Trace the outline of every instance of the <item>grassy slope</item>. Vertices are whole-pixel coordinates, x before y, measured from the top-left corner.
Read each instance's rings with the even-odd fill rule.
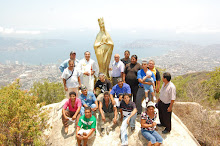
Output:
[[[209,73],[211,72],[198,72],[196,73],[187,74],[185,75],[176,77],[171,81],[175,84],[177,91],[177,101],[192,102],[196,102],[208,109],[213,109],[220,110],[220,104],[219,100],[214,99],[214,97],[210,97],[207,92],[209,89],[210,91],[210,86],[208,86],[204,83],[210,80],[210,76]]]
[[[218,92],[219,88],[216,89],[216,85],[212,86],[211,77],[210,72],[198,72],[196,73],[187,74],[185,75],[176,77],[171,81],[175,84],[177,91],[177,97],[176,101],[181,101],[180,103],[176,102],[174,106],[173,111],[182,121],[193,134],[202,146],[211,145],[218,145],[220,141],[220,123],[219,112],[214,111],[220,109],[219,99],[214,99],[216,98],[208,93],[213,89]],[[218,77],[217,78],[216,82],[220,82]],[[215,71],[219,77],[219,72]],[[207,82],[211,84],[211,86],[207,84]],[[195,102],[197,103],[190,103]]]

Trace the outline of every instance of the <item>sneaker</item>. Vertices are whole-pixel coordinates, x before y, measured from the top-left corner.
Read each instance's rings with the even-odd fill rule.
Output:
[[[101,128],[101,133],[100,133],[102,137],[105,133],[105,129],[103,128]]]
[[[157,124],[158,127],[165,127],[161,124]]]
[[[108,127],[106,127],[106,133],[108,136],[111,130],[112,132],[112,128]]]
[[[123,143],[125,144],[121,144],[121,146],[128,146],[128,142]]]
[[[132,133],[135,129],[135,127],[131,127],[131,131]]]
[[[147,96],[145,100],[147,102],[149,102],[149,98]]]
[[[155,96],[154,95],[153,99],[155,102],[157,100]]]
[[[65,127],[65,131],[64,129],[66,135],[67,133],[68,135],[68,127]]]
[[[167,134],[171,132],[169,131],[167,131],[166,129],[162,131],[163,134]]]

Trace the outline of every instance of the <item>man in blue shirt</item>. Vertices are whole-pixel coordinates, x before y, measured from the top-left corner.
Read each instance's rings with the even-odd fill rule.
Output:
[[[82,85],[81,84],[81,89],[82,93],[79,98],[81,99],[82,104],[81,111],[82,115],[84,115],[85,109],[85,107],[91,107],[91,109],[94,113],[98,108],[98,103],[96,98],[94,94],[93,93],[93,92],[87,90],[86,86]]]
[[[71,51],[70,54],[70,58],[64,61],[59,67],[60,71],[63,72],[65,68],[66,69],[68,66],[68,61],[70,60],[74,60],[74,67],[76,70],[76,67],[79,62],[78,58],[77,60],[76,57],[76,52],[75,51]]]
[[[110,97],[114,106],[119,107],[122,100],[123,94],[125,93],[129,93],[127,94],[131,95],[131,90],[130,86],[126,83],[123,83],[122,78],[119,78],[117,79],[118,83],[114,86],[113,87],[110,93]]]
[[[154,83],[150,81],[148,82],[147,82],[144,80],[143,79],[146,75],[147,70],[148,72],[148,64],[146,60],[143,60],[142,63],[142,68],[144,69],[139,70],[137,73],[137,77],[139,84],[139,88],[137,92],[136,107],[137,105],[138,114],[141,114],[142,110],[141,102],[145,96],[145,90],[143,86],[143,84],[153,85]],[[152,73],[151,77],[152,77],[155,83],[156,80],[155,75]]]

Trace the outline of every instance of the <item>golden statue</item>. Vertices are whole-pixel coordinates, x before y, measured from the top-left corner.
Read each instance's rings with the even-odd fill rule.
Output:
[[[111,58],[114,45],[112,40],[108,32],[106,32],[104,24],[104,22],[103,18],[99,18],[98,21],[100,27],[100,31],[97,35],[94,45],[95,52],[99,66],[99,72],[101,72],[105,74],[108,79],[109,77],[109,66]]]

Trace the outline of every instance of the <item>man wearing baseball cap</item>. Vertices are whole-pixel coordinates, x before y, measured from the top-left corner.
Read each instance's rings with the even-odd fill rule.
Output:
[[[76,67],[79,62],[78,58],[77,60],[76,57],[76,52],[75,51],[71,51],[70,54],[70,58],[69,58],[62,63],[59,67],[60,71],[63,72],[65,68],[66,69],[68,66],[68,62],[69,60],[73,60],[74,62],[74,67]]]
[[[96,98],[94,94],[92,93],[94,92],[88,91],[88,90],[86,86],[85,85],[81,85],[81,87],[80,87],[82,94],[78,97],[81,99],[82,105],[81,109],[81,113],[83,116],[85,112],[85,108],[87,107],[91,107],[92,113],[96,111],[98,108],[98,103]]]
[[[115,107],[119,107],[122,100],[123,94],[126,93],[130,95],[131,95],[131,90],[130,86],[126,83],[123,82],[122,78],[119,78],[117,79],[118,83],[114,86],[113,87],[110,93],[110,97],[112,101],[112,103],[113,103]]]

